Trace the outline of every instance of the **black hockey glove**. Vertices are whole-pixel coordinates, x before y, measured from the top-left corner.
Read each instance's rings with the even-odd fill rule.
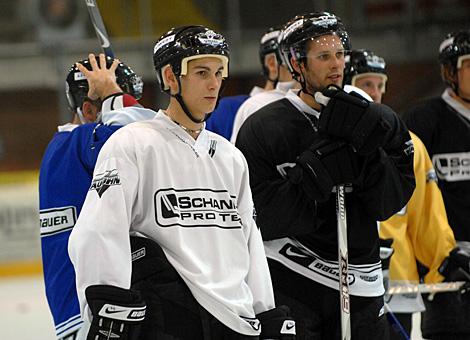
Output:
[[[331,191],[334,185],[353,183],[360,174],[361,157],[356,154],[348,144],[341,142],[324,139],[313,144],[297,158],[296,162],[302,170],[299,175],[298,165],[287,172],[287,177],[293,182],[301,183],[307,195],[311,198],[320,202],[325,201],[330,197]]]
[[[276,339],[283,340],[295,340],[296,336],[295,322],[290,315],[290,309],[286,306],[282,305],[275,308],[261,313],[256,316],[261,324],[261,329],[260,340]]]
[[[341,138],[351,143],[357,152],[362,155],[368,155],[386,143],[391,127],[382,116],[390,113],[391,109],[384,105],[374,103],[370,103],[361,96],[355,92],[347,93],[341,89],[329,88],[321,92],[326,96],[331,98],[328,103],[321,111],[319,122],[319,131],[329,135]]]
[[[123,340],[137,340],[139,337],[141,322],[145,319],[146,305],[138,291],[125,289],[108,285],[93,285],[86,288],[85,293],[87,301],[93,317],[87,337],[87,340],[104,340],[108,339]]]
[[[450,252],[449,256],[445,258],[443,262],[439,268],[439,273],[445,277],[445,281],[470,281],[470,254],[469,250],[458,246]]]

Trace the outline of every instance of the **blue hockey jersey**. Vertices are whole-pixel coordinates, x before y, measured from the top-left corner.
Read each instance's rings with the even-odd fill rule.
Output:
[[[39,181],[40,222],[42,257],[47,300],[53,316],[57,337],[62,338],[78,331],[82,323],[76,290],[74,269],[68,254],[68,240],[72,229],[79,215],[93,176],[93,171],[100,149],[111,135],[124,124],[139,120],[150,119],[154,117],[154,112],[150,110],[139,110],[140,114],[130,118],[128,111],[125,116],[120,116],[120,110],[110,112],[108,125],[92,123],[79,126],[73,129],[60,130],[56,133],[46,149],[41,165]]]
[[[240,107],[245,100],[250,97],[247,95],[236,95],[238,96],[233,96],[221,98],[216,108],[206,123],[206,127],[208,130],[218,134],[224,137],[228,140],[231,138],[234,120],[239,107]]]

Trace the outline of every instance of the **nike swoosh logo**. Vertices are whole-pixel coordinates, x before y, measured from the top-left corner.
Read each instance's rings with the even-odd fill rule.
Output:
[[[105,311],[105,313],[110,314],[121,313],[119,312],[127,311],[125,310],[111,310],[108,308],[106,308]]]
[[[295,327],[295,324],[287,324],[286,327],[287,330],[289,330]]]
[[[290,249],[292,249],[292,247],[289,247],[285,250],[286,254],[286,255],[291,256],[305,258],[309,258],[309,256],[308,256],[294,252]]]

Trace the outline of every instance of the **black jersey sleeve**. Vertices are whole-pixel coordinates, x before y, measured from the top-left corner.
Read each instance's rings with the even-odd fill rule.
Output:
[[[294,163],[297,156],[296,151],[290,150],[288,138],[283,139],[283,134],[278,130],[282,128],[282,123],[270,124],[269,120],[261,120],[258,116],[259,111],[247,119],[242,126],[237,137],[236,145],[243,153],[248,163],[250,175],[250,182],[257,215],[256,222],[261,231],[264,240],[267,240],[310,233],[316,229],[316,202],[308,198],[300,186],[293,184],[287,179],[282,177],[279,172],[277,166],[284,164],[288,166],[287,158]],[[286,153],[291,153],[291,156],[283,157]]]
[[[427,101],[408,110],[403,115],[403,119],[409,129],[417,135],[423,142],[430,153],[429,147],[433,144],[434,134],[436,130],[436,126],[438,123],[438,114],[439,110],[443,110],[445,108],[445,104],[443,100],[439,98],[434,98],[434,99]]]

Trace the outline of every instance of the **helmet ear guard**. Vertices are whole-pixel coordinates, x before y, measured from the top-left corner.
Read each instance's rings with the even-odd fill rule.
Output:
[[[259,47],[259,56],[260,62],[262,69],[262,73],[269,81],[277,82],[277,79],[269,79],[269,75],[270,76],[268,67],[266,65],[266,57],[273,54],[279,67],[283,62],[279,48],[279,38],[281,34],[281,28],[277,27],[278,28],[271,27],[264,33],[260,40]]]
[[[455,77],[458,69],[461,68],[463,61],[470,58],[470,30],[467,29],[447,34],[447,35],[440,45],[438,59],[441,66],[441,75],[445,84],[450,87],[458,94],[458,83]]]

